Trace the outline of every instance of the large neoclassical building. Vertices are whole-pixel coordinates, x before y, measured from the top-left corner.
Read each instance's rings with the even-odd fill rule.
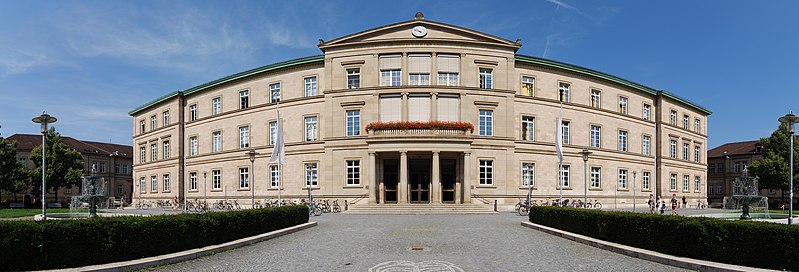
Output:
[[[516,54],[521,43],[460,27],[431,21],[419,14],[412,20],[389,25],[318,43],[322,55],[300,58],[256,68],[160,97],[130,112],[133,118],[134,170],[134,200],[179,199],[239,199],[239,203],[248,204],[252,189],[257,200],[277,198],[279,187],[284,198],[306,198],[309,183],[314,196],[360,203],[486,203],[513,204],[527,194],[529,184],[536,199],[554,199],[560,195],[559,176],[564,180],[563,194],[566,198],[581,199],[587,187],[588,198],[607,204],[631,205],[635,195],[641,204],[649,194],[686,196],[690,200],[706,199],[706,159],[708,110],[679,96],[593,70],[547,59]],[[286,163],[280,167],[268,162],[275,143],[278,122],[284,128]],[[559,170],[555,139],[557,128],[562,129],[564,160]],[[257,151],[253,169],[246,152]],[[563,122],[557,125],[558,109],[563,104]],[[585,164],[581,150],[591,151]],[[282,117],[277,121],[278,106]]]

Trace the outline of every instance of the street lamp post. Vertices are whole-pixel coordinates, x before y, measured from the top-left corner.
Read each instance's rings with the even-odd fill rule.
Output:
[[[255,158],[258,153],[253,150],[251,150],[245,154],[249,155],[249,159],[251,163],[251,167],[252,171],[251,172],[251,176],[252,176],[250,184],[251,196],[251,208],[253,209],[255,208],[254,193],[254,180],[255,182],[254,175],[255,175],[254,162]]]
[[[207,208],[207,171],[203,171],[204,183],[204,204]]]
[[[789,167],[790,165],[789,188],[789,210],[788,225],[792,224],[793,201],[794,191],[793,185],[794,165],[793,159],[794,143],[794,123],[799,122],[799,118],[791,112],[790,113],[778,119],[781,122],[787,124],[788,133],[790,138]]]
[[[33,122],[41,124],[42,140],[42,194],[41,198],[42,210],[42,220],[46,220],[46,137],[48,130],[48,124],[57,122],[57,118],[49,115],[44,111],[41,115],[32,119]]]
[[[636,201],[637,203],[636,196],[636,178],[637,172],[635,171],[633,171],[633,194],[634,198],[633,205],[633,212],[637,211],[636,210]]]
[[[592,152],[588,151],[587,149],[583,149],[580,153],[584,162],[584,191],[584,203],[583,201],[584,206],[588,206],[587,198],[588,178],[588,168],[587,163],[589,156]]]

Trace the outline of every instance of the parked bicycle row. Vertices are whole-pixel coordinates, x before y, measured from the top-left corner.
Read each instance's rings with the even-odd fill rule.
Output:
[[[601,209],[602,205],[599,201],[595,200],[588,199],[588,201],[584,203],[583,200],[579,199],[574,200],[564,199],[562,203],[557,199],[549,200],[551,199],[543,200],[533,200],[529,202],[525,199],[519,199],[519,202],[515,205],[515,209],[518,214],[522,216],[528,215],[531,206],[558,206],[576,208],[597,209]]]
[[[262,201],[257,199],[254,204],[255,208],[260,208],[284,206],[290,206],[301,205],[309,207],[309,214],[316,216],[326,213],[337,213],[341,212],[341,207],[338,203],[338,200],[316,200],[312,203],[308,203],[306,199],[283,199],[279,201],[275,199],[265,199]],[[238,203],[238,200],[218,200],[213,202],[209,202],[197,199],[186,201],[187,210],[193,212],[205,212],[213,210],[218,211],[240,210],[249,206],[245,204],[243,205]],[[146,210],[152,208],[157,208],[179,210],[183,209],[183,203],[175,199],[173,200],[159,200],[155,201],[145,200],[140,200],[133,204],[133,208]]]

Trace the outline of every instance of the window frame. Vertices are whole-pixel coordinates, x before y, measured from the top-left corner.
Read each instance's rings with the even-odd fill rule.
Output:
[[[239,167],[239,188],[240,190],[245,189],[249,189],[249,185],[250,181],[249,179],[250,175],[249,167]]]
[[[319,170],[318,168],[319,164],[317,161],[311,161],[307,162],[304,162],[305,178],[305,186],[308,187],[310,183],[310,187],[314,188],[319,186],[319,178],[318,174]]]
[[[628,149],[629,136],[629,132],[626,130],[622,129],[618,130],[618,151],[624,152],[628,152],[629,148]]]
[[[651,190],[651,172],[647,171],[643,171],[642,174],[642,190]]]
[[[624,96],[619,96],[619,113],[626,115],[629,113],[629,101],[628,97]]]
[[[352,68],[349,68],[345,69],[346,77],[345,76],[346,82],[346,89],[356,89],[360,88],[361,84],[360,75],[360,67],[356,67]]]
[[[651,121],[651,105],[647,103],[645,103],[643,104],[642,113],[642,119],[646,121]]]
[[[535,141],[535,116],[529,115],[521,115],[521,126],[520,130],[521,134],[521,140],[525,141],[529,141],[531,142]]]
[[[493,68],[482,67],[478,67],[478,88],[483,89],[493,89]]]
[[[628,175],[629,173],[627,169],[619,169],[618,172],[618,181],[617,186],[618,190],[627,190],[628,180]]]
[[[520,95],[524,96],[533,97],[535,96],[535,85],[536,77],[527,75],[523,75],[521,76]],[[529,92],[525,92],[525,89],[529,90],[527,91]],[[529,86],[528,89],[524,87]]]
[[[601,170],[602,168],[598,166],[592,166],[590,167],[589,176],[589,184],[590,188],[595,189],[600,189],[601,187]]]
[[[279,165],[269,165],[270,189],[271,188],[277,188],[281,187],[281,173]]]
[[[304,116],[303,118],[304,124],[304,130],[303,128],[304,136],[304,141],[307,142],[314,142],[318,141],[319,137],[319,119],[317,115],[312,115],[308,116]],[[312,131],[308,131],[310,130],[309,125],[313,125]],[[313,119],[313,121],[309,123],[309,119]],[[310,135],[309,132],[313,132]]]
[[[592,124],[590,125],[589,134],[589,146],[593,148],[600,148],[602,147],[601,140],[601,125]]]
[[[590,91],[590,106],[593,108],[601,108],[601,90],[593,88],[591,88]]]
[[[212,100],[211,107],[212,105],[211,114],[213,116],[220,115],[222,112],[222,104],[221,97],[213,97]]]
[[[318,96],[318,81],[317,76],[308,76],[303,79],[304,83],[305,98],[306,97]]]
[[[151,193],[156,193],[158,192],[157,188],[158,184],[157,177],[156,175],[151,175]]]
[[[189,139],[189,156],[194,156],[198,155],[198,137],[196,136],[190,136]]]
[[[478,174],[479,186],[493,186],[493,179],[494,161],[491,159],[479,159],[478,170],[479,168]]]
[[[478,128],[479,136],[493,136],[493,117],[494,109],[478,109]]]
[[[350,137],[354,137],[361,136],[361,123],[360,116],[361,118],[360,109],[354,109],[350,110],[345,110],[345,136]]]
[[[239,109],[245,109],[249,108],[250,105],[249,100],[249,91],[250,90],[246,89],[239,92],[240,103],[239,104]]]
[[[558,83],[558,87],[556,95],[557,95],[557,99],[561,102],[565,103],[569,103],[570,101],[570,91],[571,83],[560,81]]]
[[[170,158],[171,156],[171,146],[170,141],[162,141],[163,150],[162,155],[163,159],[166,160]]]
[[[197,105],[196,103],[194,104],[189,105],[189,121],[195,121],[198,119],[197,110]]]
[[[168,174],[164,174],[162,177],[162,184],[163,188],[162,192],[163,192],[167,193],[171,191],[171,182],[170,175]]]
[[[360,186],[361,182],[361,167],[359,159],[349,159],[345,161],[345,181],[346,181],[345,185],[350,186]]]
[[[250,131],[250,127],[247,125],[243,126],[239,126],[239,149],[243,149],[251,147],[250,142],[251,135]]]
[[[211,144],[212,149],[212,153],[221,152],[223,151],[223,144],[222,133],[221,129],[216,131],[212,131],[212,138],[211,136],[212,142],[212,146]]]
[[[644,134],[643,136],[642,134],[642,154],[649,156],[651,155],[651,136],[649,135]]]
[[[211,170],[212,174],[212,190],[221,190],[223,189],[222,184],[222,171],[219,169],[213,169]]]
[[[169,110],[162,112],[162,119],[163,127],[169,126],[170,122],[170,114]]]
[[[559,182],[556,188],[560,188],[561,184],[560,180],[561,182],[562,180],[563,188],[570,188],[570,165],[568,164],[561,164],[558,179]]]
[[[282,85],[281,87],[281,82],[274,82],[268,84],[269,103],[272,104],[280,102],[282,99],[282,95],[281,91]]]
[[[690,192],[690,175],[683,175],[683,187],[682,192]]]
[[[192,191],[198,191],[197,180],[197,172],[190,172],[189,175],[189,190]]]
[[[521,162],[521,168],[520,166],[521,174],[520,172],[521,181],[520,186],[524,188],[532,187],[535,188],[535,162]]]

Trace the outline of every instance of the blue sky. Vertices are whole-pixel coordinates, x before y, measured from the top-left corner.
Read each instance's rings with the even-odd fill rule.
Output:
[[[44,110],[60,119],[55,126],[64,135],[95,141],[131,144],[132,122],[127,112],[169,92],[186,89],[222,77],[252,68],[290,59],[321,54],[316,45],[318,38],[328,40],[375,27],[412,19],[416,11],[423,11],[427,19],[469,28],[512,40],[523,39],[519,54],[542,57],[587,67],[682,96],[713,111],[709,120],[710,148],[727,142],[750,140],[768,136],[778,125],[776,119],[791,110],[799,110],[799,88],[792,82],[799,77],[799,1],[596,1],[550,0],[502,2],[495,6],[486,1],[122,1],[20,1],[0,0],[0,101],[0,135],[6,137],[16,133],[38,133],[38,125],[30,121]]]

